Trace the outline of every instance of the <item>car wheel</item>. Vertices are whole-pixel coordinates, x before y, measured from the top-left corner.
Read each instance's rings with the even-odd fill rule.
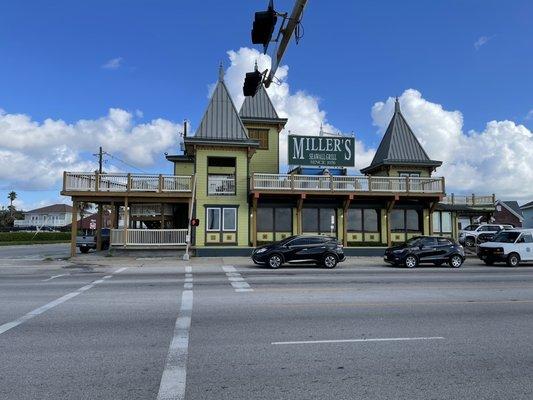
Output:
[[[465,240],[465,246],[468,247],[474,247],[475,243],[475,239],[472,237],[467,237]]]
[[[277,254],[274,254],[270,256],[268,260],[268,264],[270,268],[275,269],[279,268],[282,264],[282,260],[281,256]]]
[[[456,255],[451,256],[449,260],[449,265],[453,268],[458,268],[462,266],[464,260],[463,259],[461,256],[456,254]]]
[[[410,255],[406,257],[404,262],[406,267],[409,268],[414,268],[418,266],[418,261],[417,257],[413,255]]]
[[[89,248],[87,247],[80,247],[80,252],[84,254],[88,253],[89,252]]]
[[[495,265],[494,264],[494,260],[490,259],[486,259],[485,261],[484,259],[484,263],[489,266]]]
[[[507,258],[506,262],[509,267],[516,267],[518,266],[520,262],[520,258],[518,254],[516,253],[511,253]]]
[[[336,256],[332,254],[327,254],[324,258],[322,263],[324,267],[330,269],[335,268],[338,262]]]

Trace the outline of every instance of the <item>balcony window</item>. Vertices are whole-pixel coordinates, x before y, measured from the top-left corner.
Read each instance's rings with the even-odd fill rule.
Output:
[[[236,195],[235,186],[235,175],[228,175],[212,174],[208,174],[208,195]]]
[[[452,219],[451,212],[441,211],[434,211],[432,215],[433,226],[432,229],[433,233],[442,234],[448,234],[452,233]]]
[[[233,207],[209,207],[206,209],[207,231],[212,232],[217,231],[232,232],[236,232],[237,222],[237,208]]]

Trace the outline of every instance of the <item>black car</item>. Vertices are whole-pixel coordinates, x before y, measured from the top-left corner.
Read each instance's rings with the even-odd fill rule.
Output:
[[[344,261],[345,258],[342,247],[335,238],[326,236],[303,236],[292,236],[280,241],[258,247],[252,252],[252,259],[254,263],[267,265],[272,268],[279,268],[283,263],[292,262],[311,262],[320,264],[327,268],[334,268],[338,262]]]
[[[461,267],[465,258],[464,248],[459,244],[449,238],[442,237],[420,236],[411,239],[400,245],[391,247],[385,251],[384,260],[389,263],[396,265],[403,265],[409,268],[413,268],[422,263],[432,263],[438,266],[447,263],[450,267],[457,268]]]

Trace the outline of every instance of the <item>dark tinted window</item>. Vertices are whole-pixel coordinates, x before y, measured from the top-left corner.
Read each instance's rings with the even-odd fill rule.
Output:
[[[347,215],[347,227],[348,231],[362,231],[363,227],[362,226],[362,210],[360,209],[349,209]]]
[[[514,243],[520,234],[519,232],[511,231],[501,231],[500,233],[496,234],[492,242],[509,243]]]
[[[523,238],[525,243],[533,243],[533,235],[531,234],[523,234]]]
[[[437,239],[433,238],[424,238],[421,240],[421,244],[425,247],[429,247],[436,246],[437,244]]]
[[[321,208],[319,213],[320,215],[320,232],[331,232],[332,229],[335,233],[336,226],[335,228],[335,210],[331,208]]]
[[[275,208],[275,231],[280,232],[292,232],[292,212],[291,208]]]
[[[404,230],[405,228],[404,214],[404,210],[401,210],[393,209],[390,216],[391,220],[391,230]]]
[[[273,223],[273,208],[257,208],[257,230],[260,232],[269,232],[274,230]]]
[[[492,230],[488,225],[484,225],[480,227],[479,226],[478,232],[483,232]]]
[[[302,224],[304,232],[318,232],[318,209],[314,208],[303,208],[302,213]]]
[[[452,245],[452,243],[449,239],[445,238],[438,238],[437,240],[439,245]]]
[[[315,237],[311,237],[306,240],[308,240],[308,244],[314,245],[319,244],[323,244],[325,242],[325,238]]]
[[[219,167],[235,167],[236,163],[236,159],[231,157],[209,157],[208,160],[208,166]]]
[[[419,231],[420,229],[419,213],[415,210],[406,210],[406,229],[409,231]]]
[[[365,209],[364,212],[364,230],[367,232],[377,232],[378,230],[378,215],[377,210],[373,209]]]

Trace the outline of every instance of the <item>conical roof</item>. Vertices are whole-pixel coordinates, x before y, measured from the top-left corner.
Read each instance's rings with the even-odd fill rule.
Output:
[[[244,101],[238,116],[244,119],[278,120],[280,119],[263,84],[261,85],[255,96],[247,96]]]
[[[395,100],[395,110],[392,118],[385,133],[373,159],[370,166],[361,170],[362,173],[370,173],[381,166],[386,165],[412,165],[434,167],[440,166],[443,162],[439,161],[431,160],[414,134],[401,112],[398,99]]]

